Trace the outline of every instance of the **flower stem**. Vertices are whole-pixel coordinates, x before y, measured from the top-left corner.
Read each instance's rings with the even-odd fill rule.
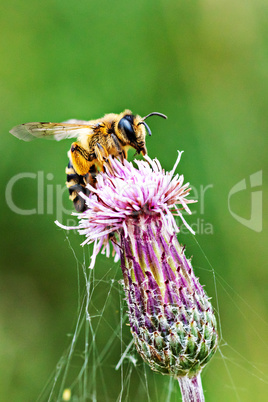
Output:
[[[194,377],[190,378],[186,376],[180,377],[178,379],[181,391],[182,397],[182,401],[185,402],[203,402],[205,401],[202,386],[200,373]]]

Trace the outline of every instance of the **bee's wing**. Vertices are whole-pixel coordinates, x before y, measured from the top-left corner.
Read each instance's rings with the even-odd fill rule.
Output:
[[[23,124],[16,126],[9,132],[16,137],[25,141],[30,141],[36,138],[50,138],[54,137],[58,141],[62,139],[73,138],[79,137],[79,136],[84,134],[89,135],[93,134],[92,126],[79,124],[53,123],[47,123],[35,122]]]

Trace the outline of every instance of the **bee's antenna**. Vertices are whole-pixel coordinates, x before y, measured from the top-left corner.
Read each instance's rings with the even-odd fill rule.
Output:
[[[138,125],[143,124],[147,130],[150,137],[152,134],[152,133],[147,123],[143,121],[142,121],[138,123]]]
[[[153,115],[156,115],[161,117],[165,119],[167,119],[167,116],[161,113],[157,112],[153,112],[147,115],[148,116],[143,117],[143,120],[145,120],[149,117]]]
[[[147,130],[150,137],[152,134],[152,133],[147,123],[145,122],[144,121],[145,120],[149,117],[153,115],[156,115],[161,117],[165,119],[167,119],[167,116],[161,113],[157,112],[153,112],[147,115],[148,116],[143,117],[143,121],[138,123],[138,125],[143,124]]]

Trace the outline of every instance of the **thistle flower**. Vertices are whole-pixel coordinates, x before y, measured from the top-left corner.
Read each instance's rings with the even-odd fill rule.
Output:
[[[183,184],[184,176],[174,175],[182,153],[179,152],[177,160],[171,172],[165,172],[157,159],[152,160],[146,155],[146,161],[135,161],[138,169],[125,160],[123,165],[116,159],[110,159],[112,168],[98,175],[96,188],[88,186],[90,193],[89,197],[84,196],[88,209],[82,213],[77,213],[80,224],[76,227],[65,227],[57,222],[58,225],[67,229],[78,229],[86,238],[82,245],[94,243],[92,258],[90,268],[93,268],[97,254],[101,251],[109,257],[111,245],[116,262],[120,258],[124,281],[124,287],[128,308],[129,320],[137,351],[152,370],[169,375],[179,380],[184,401],[203,401],[203,396],[200,375],[201,371],[216,351],[217,343],[216,320],[209,299],[194,274],[191,262],[185,255],[185,249],[179,244],[176,235],[180,230],[173,216],[178,216],[188,229],[193,232],[183,217],[181,209],[191,213],[188,204],[196,202],[187,198],[190,192],[189,183]]]

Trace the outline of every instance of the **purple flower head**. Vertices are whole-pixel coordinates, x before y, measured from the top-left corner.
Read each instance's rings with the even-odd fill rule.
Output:
[[[127,236],[127,229],[126,225],[129,218],[137,217],[140,215],[161,216],[163,224],[169,233],[180,232],[173,216],[179,216],[187,228],[194,234],[192,229],[185,220],[181,212],[181,208],[192,214],[187,204],[197,202],[187,198],[190,191],[189,183],[183,184],[184,180],[183,175],[174,174],[183,152],[178,152],[178,157],[171,172],[165,172],[156,158],[153,160],[145,156],[146,161],[135,160],[138,169],[134,167],[132,163],[125,160],[123,165],[116,159],[110,159],[111,168],[97,175],[97,182],[95,188],[89,185],[87,187],[90,191],[89,197],[80,192],[81,197],[85,199],[88,209],[82,213],[72,213],[79,217],[79,226],[69,227],[56,222],[58,226],[68,230],[73,229],[78,229],[79,233],[86,236],[86,240],[81,245],[94,243],[94,247],[90,267],[94,267],[96,257],[102,248],[102,254],[110,255],[110,247],[112,243],[115,262],[120,259],[120,250],[115,241],[111,242],[109,240],[122,230]]]

